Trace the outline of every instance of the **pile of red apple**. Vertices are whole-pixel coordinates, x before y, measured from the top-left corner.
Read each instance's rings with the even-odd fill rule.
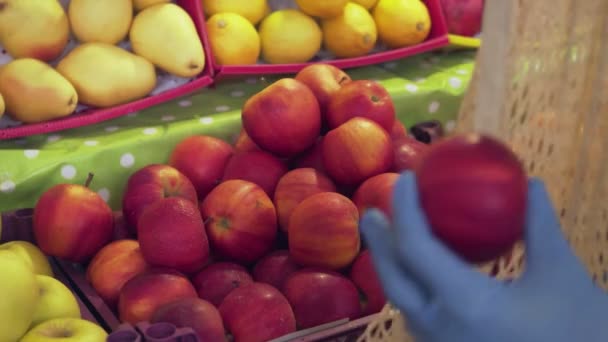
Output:
[[[345,72],[325,64],[312,64],[292,78],[281,78],[247,100],[242,109],[243,128],[233,145],[212,136],[195,135],[181,140],[174,148],[166,163],[144,166],[129,177],[124,193],[122,213],[114,215],[98,194],[81,185],[60,184],[45,192],[35,207],[34,228],[37,241],[46,254],[86,265],[89,283],[124,322],[160,321],[193,328],[204,341],[226,341],[226,332],[237,341],[267,341],[295,331],[347,318],[353,319],[380,311],[386,302],[382,289],[359,233],[359,218],[368,207],[379,208],[391,218],[391,191],[401,171],[414,168],[419,172],[421,199],[437,235],[472,262],[494,257],[505,251],[521,234],[526,179],[516,158],[505,147],[490,139],[473,139],[469,136],[436,140],[424,125],[416,131],[433,144],[426,144],[408,136],[405,127],[395,118],[395,109],[388,93],[378,82],[351,79]]]

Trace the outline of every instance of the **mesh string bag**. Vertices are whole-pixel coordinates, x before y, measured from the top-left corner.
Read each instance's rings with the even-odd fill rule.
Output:
[[[541,177],[546,183],[549,192],[560,215],[564,233],[578,256],[585,264],[594,280],[604,289],[608,289],[608,0],[539,0],[535,1],[513,0],[486,0],[484,12],[483,43],[477,54],[474,75],[460,110],[455,132],[479,132],[492,135],[510,146],[521,159],[529,175]],[[388,303],[359,339],[360,342],[390,341],[414,341],[407,331],[406,318]],[[506,256],[485,265],[478,265],[481,271],[490,272],[501,279],[518,276],[525,266],[523,245],[519,244]]]

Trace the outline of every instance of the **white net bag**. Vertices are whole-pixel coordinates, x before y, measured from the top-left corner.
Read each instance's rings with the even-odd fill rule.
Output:
[[[509,145],[521,158],[529,174],[543,179],[561,216],[563,229],[576,253],[586,265],[595,281],[608,290],[608,0],[538,0],[534,1],[512,0],[486,0],[483,30],[483,43],[478,53],[474,76],[461,108],[456,132],[481,132],[493,135]],[[359,341],[413,341],[404,324],[406,319],[388,303],[377,319],[371,323]],[[517,276],[523,268],[523,247],[519,244],[510,255],[480,268],[486,272],[497,272],[499,278]]]

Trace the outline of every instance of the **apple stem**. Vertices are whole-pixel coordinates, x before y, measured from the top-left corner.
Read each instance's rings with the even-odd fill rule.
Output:
[[[86,180],[84,186],[88,188],[93,179],[94,175],[93,173],[89,172]]]
[[[348,80],[349,78],[347,76],[343,76],[339,81],[338,83],[341,84]]]

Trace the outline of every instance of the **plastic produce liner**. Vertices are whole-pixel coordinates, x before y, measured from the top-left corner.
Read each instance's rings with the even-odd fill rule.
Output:
[[[563,229],[578,257],[583,260],[595,282],[608,290],[608,0],[538,0],[534,1],[512,0],[485,0],[483,35],[483,43],[478,53],[473,78],[460,110],[456,132],[478,132],[493,135],[509,145],[520,157],[530,176],[539,176],[545,181],[561,219]],[[388,303],[377,319],[371,323],[359,341],[415,341],[407,332],[407,319]],[[498,270],[498,278],[518,276],[525,266],[523,246],[519,244],[511,254],[489,264],[477,265],[481,271]]]

